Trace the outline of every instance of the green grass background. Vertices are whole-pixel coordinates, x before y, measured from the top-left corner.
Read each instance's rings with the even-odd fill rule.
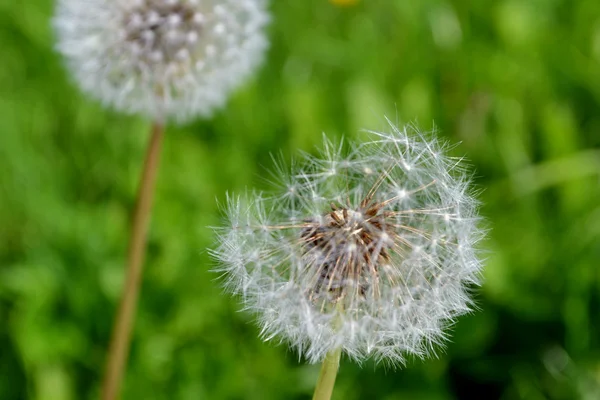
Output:
[[[486,399],[600,399],[600,3],[596,0],[421,0],[364,0],[355,7],[339,8],[323,0],[273,1],[268,59],[255,78],[233,96],[227,107],[208,120],[167,129],[141,297],[123,395],[123,399],[309,399],[318,374],[318,366],[306,364],[284,346],[260,341],[251,317],[240,311],[236,300],[222,294],[206,250],[215,241],[209,226],[221,222],[216,203],[226,192],[268,186],[263,178],[271,164],[269,154],[281,151],[286,159],[301,150],[313,152],[324,131],[333,138],[358,136],[361,128],[385,128],[384,115],[399,123],[416,122],[425,130],[435,125],[452,142],[462,142],[453,152],[471,159],[491,231],[486,242],[485,283],[476,295],[480,311],[460,319],[452,329],[450,344],[433,359],[411,361],[403,368],[376,367],[370,360],[359,366],[343,360],[333,399],[465,399],[483,390]],[[149,127],[149,122],[105,110],[79,93],[55,52],[49,21],[53,6],[49,0],[0,1],[0,399],[97,399],[113,316],[122,284],[129,223]]]

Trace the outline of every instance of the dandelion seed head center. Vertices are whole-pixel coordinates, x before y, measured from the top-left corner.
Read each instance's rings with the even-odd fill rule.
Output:
[[[311,297],[319,297],[324,295],[337,300],[349,294],[354,295],[365,295],[371,285],[379,279],[378,271],[381,265],[386,264],[389,260],[389,250],[393,244],[390,238],[393,237],[390,224],[381,212],[381,205],[373,205],[357,210],[332,206],[333,210],[320,218],[314,218],[307,221],[308,225],[301,233],[301,237],[305,253],[312,261],[308,263],[309,274],[315,274],[317,279],[311,279],[314,283],[310,290]]]
[[[125,40],[129,45],[129,50],[140,63],[154,67],[158,64],[171,65],[177,65],[188,62],[196,56],[202,49],[200,39],[204,31],[206,16],[197,10],[193,1],[171,0],[138,0],[130,10],[123,15],[123,24]]]

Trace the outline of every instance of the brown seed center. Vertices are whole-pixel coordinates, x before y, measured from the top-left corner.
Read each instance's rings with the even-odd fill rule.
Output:
[[[357,211],[347,208],[339,208],[332,204],[332,211],[325,214],[320,220],[307,220],[308,225],[302,232],[301,237],[308,262],[306,266],[310,269],[313,280],[309,296],[314,299],[326,295],[336,301],[346,295],[354,295],[363,296],[372,288],[376,288],[379,277],[379,265],[389,260],[390,236],[389,227],[380,211],[381,207],[371,206]]]
[[[194,10],[189,4],[179,1],[157,1],[147,0],[140,5],[132,9],[124,18],[125,40],[129,43],[131,52],[145,63],[149,64],[164,63],[164,64],[185,62],[195,53],[200,37],[204,22],[204,15]]]

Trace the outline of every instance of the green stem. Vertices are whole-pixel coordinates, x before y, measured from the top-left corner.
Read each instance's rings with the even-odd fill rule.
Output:
[[[327,354],[323,362],[321,370],[313,396],[313,400],[330,400],[332,395],[333,390],[339,366],[341,354],[341,348],[332,351]]]

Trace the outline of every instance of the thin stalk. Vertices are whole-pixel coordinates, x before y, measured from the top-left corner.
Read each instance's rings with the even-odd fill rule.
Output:
[[[320,373],[314,393],[313,400],[330,400],[332,395],[333,390],[339,366],[341,354],[341,347],[336,350],[332,351],[327,354],[323,362]]]
[[[128,253],[125,284],[117,315],[114,324],[101,393],[101,400],[114,400],[118,398],[127,358],[129,351],[131,334],[139,293],[149,224],[151,213],[156,177],[158,168],[162,142],[164,135],[164,126],[156,121],[151,128],[151,137],[148,147],[141,177],[139,190],[135,208]]]

